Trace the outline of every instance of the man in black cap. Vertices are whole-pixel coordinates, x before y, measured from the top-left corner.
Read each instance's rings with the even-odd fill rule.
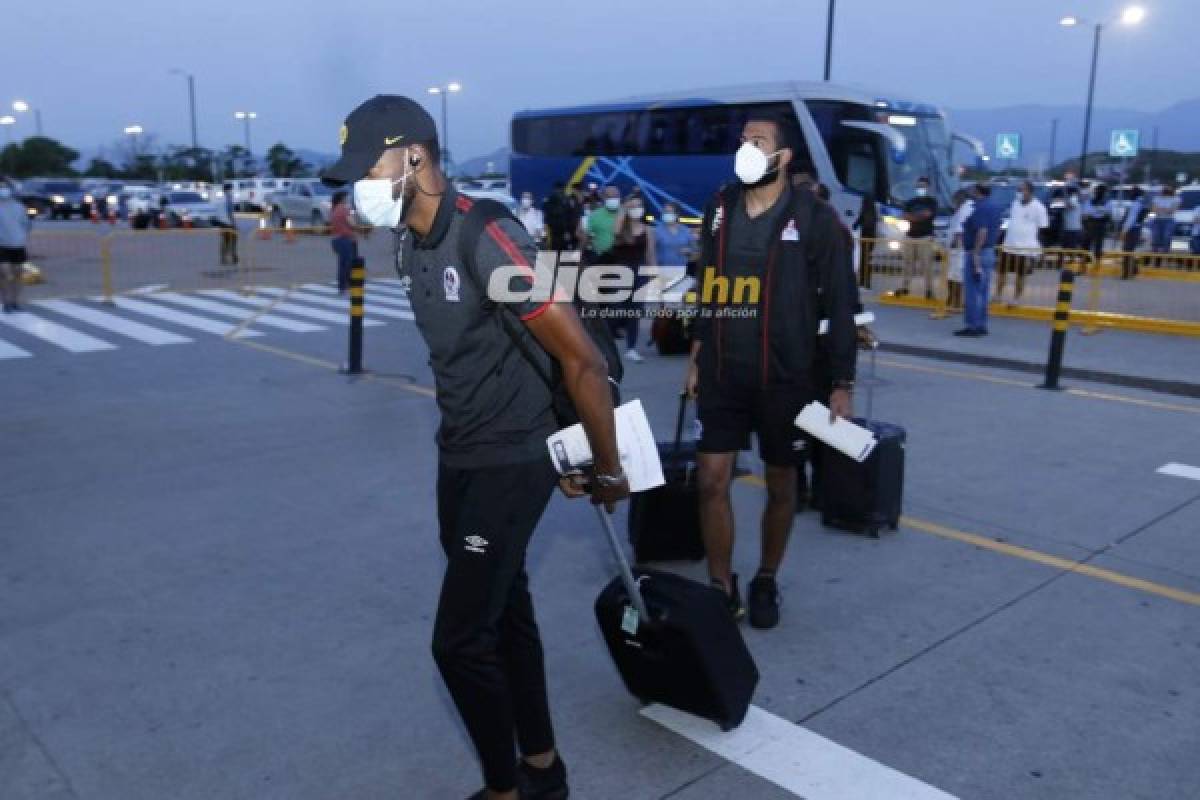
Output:
[[[526,547],[557,481],[544,440],[555,428],[551,391],[536,370],[549,374],[552,358],[587,434],[594,455],[593,500],[608,507],[628,496],[628,484],[620,467],[606,363],[569,303],[521,301],[488,305],[484,290],[497,267],[533,265],[537,250],[522,226],[508,217],[490,222],[476,241],[460,249],[459,236],[473,201],[456,193],[439,168],[439,149],[434,121],[416,102],[402,96],[376,96],[352,111],[341,130],[342,158],[322,176],[330,183],[352,183],[357,211],[375,226],[403,229],[398,260],[402,274],[412,280],[409,295],[417,325],[429,348],[441,416],[437,494],[440,539],[448,560],[431,645],[435,660],[481,760],[486,787],[471,798],[560,800],[568,795],[565,767],[555,748],[543,670],[543,655],[524,568]],[[578,484],[563,479],[559,487],[571,497],[583,494]],[[531,288],[533,273],[513,280],[509,288]],[[514,738],[524,758],[517,762]]]

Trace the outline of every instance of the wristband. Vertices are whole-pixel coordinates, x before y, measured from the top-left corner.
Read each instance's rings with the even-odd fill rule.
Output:
[[[623,485],[626,481],[626,476],[623,469],[618,468],[617,472],[611,475],[599,473],[595,473],[593,477],[595,481],[599,486],[606,487],[613,487]]]

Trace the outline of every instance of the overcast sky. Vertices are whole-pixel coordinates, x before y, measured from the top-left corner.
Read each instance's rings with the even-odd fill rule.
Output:
[[[255,110],[254,150],[281,140],[292,146],[335,152],[340,121],[360,101],[378,92],[410,94],[438,113],[427,86],[459,80],[465,91],[451,98],[450,145],[457,158],[475,157],[507,143],[507,121],[515,109],[611,99],[642,92],[822,76],[826,0],[711,1],[430,0],[412,1],[251,0],[172,3],[159,0],[58,0],[54,3],[3,0],[0,4],[0,103],[22,98],[42,109],[45,132],[81,149],[111,144],[128,124],[137,123],[166,143],[189,142],[186,80],[167,71],[176,66],[196,75],[199,139],[204,146],[222,146],[243,139],[235,109]],[[1083,105],[1092,40],[1090,29],[1063,29],[1056,22],[1068,11],[1098,20],[1119,16],[1123,3],[1101,0],[838,0],[833,79],[893,91],[953,108],[1031,103]],[[1112,27],[1105,32],[1096,105],[1154,111],[1200,93],[1195,0],[1146,0],[1147,18],[1139,28]],[[16,135],[32,133],[30,115],[20,115]]]

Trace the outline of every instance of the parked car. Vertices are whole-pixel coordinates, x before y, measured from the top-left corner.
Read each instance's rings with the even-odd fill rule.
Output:
[[[34,182],[16,182],[15,191],[18,197],[26,207],[28,214],[32,217],[48,217],[52,209],[52,203],[50,197],[42,192],[40,186]]]
[[[289,219],[296,226],[321,227],[328,224],[332,208],[332,190],[317,180],[291,180],[288,189],[277,191],[269,196],[270,210],[270,223],[272,227],[283,227]]]
[[[225,182],[222,186],[222,192],[233,192],[234,206],[237,211],[265,211],[269,209],[268,196],[273,193],[289,187],[292,179],[258,178],[251,179],[236,179]]]
[[[168,227],[181,227],[185,226],[202,227],[214,225],[223,215],[214,204],[195,191],[169,191],[162,194],[160,201],[160,212],[164,216]]]
[[[158,214],[161,209],[161,191],[156,187],[141,185],[129,185],[118,195],[122,214],[134,228],[144,228],[157,221]]]
[[[1193,234],[1198,221],[1195,216],[1200,208],[1200,183],[1192,183],[1180,188],[1179,192],[1180,200],[1180,207],[1175,216],[1175,235],[1190,238]]]
[[[90,214],[92,199],[84,189],[80,182],[72,180],[51,179],[37,182],[37,191],[41,194],[46,195],[50,201],[49,217],[67,219],[76,214],[85,218]]]

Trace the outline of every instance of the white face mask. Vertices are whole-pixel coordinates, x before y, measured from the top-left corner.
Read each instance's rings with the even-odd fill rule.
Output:
[[[748,184],[756,184],[768,174],[770,158],[778,153],[778,151],[768,154],[763,153],[758,147],[749,142],[744,142],[736,153],[735,160],[735,173],[742,182]]]
[[[644,208],[640,207],[631,207],[628,212],[630,217],[635,220],[642,220],[644,216]]]
[[[607,197],[604,202],[606,208],[613,211],[617,211],[620,207],[620,199],[616,197]]]
[[[672,212],[663,212],[662,219],[665,224],[672,224],[676,223],[678,219],[678,215]]]
[[[393,228],[398,226],[403,215],[404,205],[404,189],[409,172],[406,171],[399,182],[388,179],[365,179],[355,182],[353,189],[355,209],[371,226]],[[400,197],[393,198],[393,187],[397,183],[401,184]]]
[[[928,193],[928,187],[918,186],[915,191],[917,196],[926,196]]]
[[[532,208],[533,202],[531,197],[523,196],[520,202],[522,209],[528,209]]]

